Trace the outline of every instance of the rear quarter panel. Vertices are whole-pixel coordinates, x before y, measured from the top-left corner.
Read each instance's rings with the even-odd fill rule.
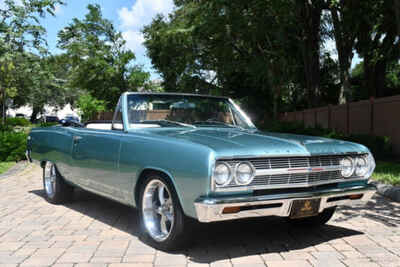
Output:
[[[31,151],[31,156],[33,159],[41,162],[42,161],[50,160],[56,163],[57,167],[64,177],[68,180],[72,178],[71,161],[72,135],[68,129],[63,127],[55,126],[56,127],[40,128],[33,128],[30,134],[30,139],[29,143]]]

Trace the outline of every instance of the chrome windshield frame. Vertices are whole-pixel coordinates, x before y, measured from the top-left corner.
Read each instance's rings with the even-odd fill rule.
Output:
[[[219,99],[225,101],[230,105],[229,110],[230,108],[230,113],[236,113],[240,118],[247,126],[245,129],[236,124],[235,120],[234,121],[235,124],[231,125],[233,127],[239,127],[246,130],[258,130],[257,128],[246,113],[230,98],[221,96],[203,95],[199,94],[177,93],[167,93],[145,92],[125,92],[123,95],[123,100],[122,104],[123,108],[126,112],[123,113],[124,128],[130,130],[135,128],[130,127],[130,123],[128,113],[128,104],[129,106],[128,99],[129,95],[140,95],[144,96],[146,95],[169,96],[193,97],[206,98],[212,98]],[[233,119],[236,117],[232,114]]]

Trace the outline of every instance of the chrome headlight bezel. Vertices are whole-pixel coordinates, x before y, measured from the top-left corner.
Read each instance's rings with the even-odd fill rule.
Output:
[[[217,162],[214,167],[213,169],[212,178],[214,185],[219,188],[219,187],[223,187],[227,185],[232,181],[233,177],[233,172],[231,166],[225,162]],[[215,173],[218,167],[218,166],[222,166],[226,167],[228,172],[227,175],[225,182],[221,183],[218,183],[216,177],[216,173]]]
[[[345,178],[349,178],[350,177],[354,174],[355,168],[355,162],[353,158],[349,156],[346,156],[340,160],[341,172],[340,170],[341,175]],[[349,171],[345,173],[344,171],[345,169],[344,165],[344,161],[350,162],[350,166],[345,166],[348,167],[349,167]]]
[[[367,156],[363,156],[355,158],[354,162],[355,164],[355,170],[354,172],[356,176],[361,177],[365,177],[366,175],[369,171],[369,165],[368,161]]]
[[[256,171],[252,163],[248,161],[243,161],[236,164],[234,174],[235,181],[237,185],[249,185],[253,180],[255,176]],[[244,182],[240,180],[239,168],[242,166],[247,166],[249,169],[249,175],[250,175],[248,180]]]
[[[367,173],[365,175],[366,178],[370,178],[375,169],[376,165],[375,159],[374,158],[372,154],[372,153],[369,152],[367,156],[366,155],[367,162],[367,166],[368,164],[369,169]]]

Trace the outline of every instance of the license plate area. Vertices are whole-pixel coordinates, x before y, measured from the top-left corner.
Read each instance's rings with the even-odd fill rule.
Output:
[[[313,216],[318,215],[321,199],[317,198],[319,199],[310,199],[294,200],[292,203],[290,214],[290,218],[300,218]]]

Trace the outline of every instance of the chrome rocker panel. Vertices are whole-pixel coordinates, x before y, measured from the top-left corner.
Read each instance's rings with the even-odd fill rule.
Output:
[[[254,217],[275,216],[285,217],[289,216],[293,200],[306,199],[310,199],[321,198],[319,212],[322,212],[324,209],[340,205],[350,204],[354,204],[361,201],[369,201],[377,189],[373,184],[368,184],[364,186],[357,186],[346,188],[297,193],[285,194],[275,194],[260,196],[234,197],[208,198],[199,198],[194,204],[196,209],[197,217],[200,222],[209,222],[230,220]],[[233,213],[223,214],[222,212],[225,207],[232,207],[245,206],[247,207],[259,205],[271,205],[271,207],[239,211],[238,213]],[[344,197],[356,194],[363,194],[362,198],[357,200],[347,199],[342,199],[336,200],[331,198]],[[279,206],[272,204],[282,204]]]

